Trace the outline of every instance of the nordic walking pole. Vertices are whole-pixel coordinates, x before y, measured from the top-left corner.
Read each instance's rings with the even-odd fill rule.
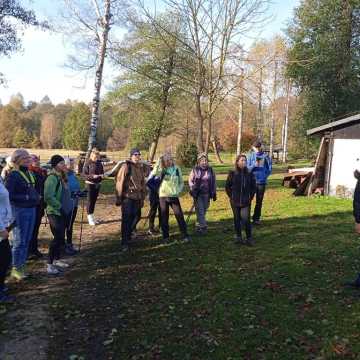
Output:
[[[194,201],[189,213],[189,214],[186,220],[186,223],[187,225],[193,213],[196,206],[196,200],[194,197]]]
[[[82,199],[82,207],[81,222],[80,229],[79,246],[79,252],[81,251],[81,247],[82,235],[83,224],[84,212],[84,207],[85,201],[83,197]]]

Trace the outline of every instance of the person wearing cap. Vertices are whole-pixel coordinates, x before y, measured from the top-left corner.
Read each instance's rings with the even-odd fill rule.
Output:
[[[160,176],[161,182],[159,189],[159,194],[161,214],[161,225],[163,240],[165,243],[169,241],[169,208],[172,208],[183,238],[183,242],[189,242],[190,240],[187,230],[187,225],[185,221],[181,206],[179,199],[180,194],[183,190],[184,184],[181,171],[179,167],[175,165],[175,162],[170,154],[165,154],[159,158],[150,175],[151,176]]]
[[[69,157],[65,157],[65,162],[69,188],[70,189],[73,206],[70,219],[69,220],[66,227],[66,236],[65,253],[68,255],[75,255],[78,251],[74,249],[72,240],[73,234],[73,225],[75,221],[77,215],[80,189],[81,191],[79,180],[78,180],[74,171],[74,159]]]
[[[67,179],[65,162],[63,157],[59,155],[53,155],[50,161],[52,169],[49,174],[45,182],[44,191],[44,198],[47,205],[46,209],[51,231],[53,235],[53,239],[50,244],[49,249],[49,254],[47,268],[47,273],[50,275],[55,275],[59,274],[60,270],[68,267],[69,265],[65,262],[60,260],[61,254],[61,248],[64,243],[65,245],[65,235],[66,225],[68,222],[73,208],[73,204]]]
[[[40,200],[39,204],[36,208],[36,215],[34,228],[31,240],[29,246],[29,257],[39,258],[38,259],[43,257],[43,254],[39,251],[38,246],[38,238],[39,230],[44,213],[45,204],[44,203],[44,185],[47,175],[46,170],[42,169],[40,165],[40,159],[36,154],[31,154],[31,163],[29,169],[35,177],[35,187],[40,196]]]
[[[261,216],[262,208],[263,201],[267,183],[267,179],[270,175],[272,171],[272,162],[269,156],[262,150],[262,146],[261,142],[254,142],[253,148],[248,157],[247,161],[247,165],[248,169],[254,173],[256,180],[256,202],[254,211],[252,219],[255,225],[259,225]]]
[[[197,160],[197,164],[191,171],[188,182],[189,182],[190,194],[193,197],[194,201],[197,219],[197,232],[200,234],[205,234],[207,230],[206,213],[209,207],[210,203],[210,199],[216,202],[216,177],[212,167],[209,166],[208,158],[206,153],[203,153],[198,156]]]
[[[130,159],[123,163],[118,172],[116,179],[116,205],[121,207],[122,216],[121,229],[121,245],[123,251],[127,251],[130,245],[131,235],[137,221],[141,215],[141,208],[143,207],[146,194],[145,173],[144,168],[141,163],[141,152],[137,149],[132,149],[130,152]]]
[[[11,161],[13,165],[13,169],[6,179],[6,186],[9,193],[9,197],[16,226],[14,229],[12,247],[12,267],[11,276],[18,280],[23,280],[26,276],[25,266],[28,253],[29,244],[34,230],[36,215],[36,208],[40,202],[40,196],[36,189],[36,182],[35,177],[28,169],[31,163],[31,158],[28,152],[23,149],[16,149],[11,156]]]
[[[82,174],[85,179],[85,183],[87,184],[88,196],[87,211],[88,217],[88,221],[89,225],[94,226],[98,223],[94,216],[94,212],[97,199],[100,191],[101,183],[104,175],[104,171],[102,163],[100,159],[100,153],[97,148],[93,148],[91,152],[88,160],[85,164],[83,168]]]

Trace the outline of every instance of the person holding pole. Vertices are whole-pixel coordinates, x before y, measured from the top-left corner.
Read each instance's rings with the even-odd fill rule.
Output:
[[[59,155],[53,155],[50,161],[53,170],[49,174],[45,182],[44,193],[44,198],[47,205],[46,209],[51,231],[53,235],[53,239],[50,244],[49,249],[49,255],[47,267],[47,273],[50,275],[56,275],[60,273],[59,269],[64,269],[70,265],[65,262],[60,260],[61,254],[61,248],[65,242],[65,238],[66,224],[68,223],[73,207],[68,181],[66,173],[66,168],[64,158]]]
[[[122,242],[121,240],[122,251],[128,251],[132,233],[136,225],[137,220],[141,217],[141,208],[143,207],[146,194],[146,189],[144,168],[141,163],[141,152],[137,149],[132,149],[130,152],[130,159],[122,164],[116,177],[116,205],[121,207],[122,217],[121,232]]]
[[[73,236],[73,227],[77,214],[78,208],[79,198],[82,193],[81,192],[80,184],[78,180],[74,171],[74,159],[69,157],[65,157],[65,161],[68,183],[70,192],[73,205],[71,215],[68,221],[66,228],[66,235],[65,254],[70,255],[75,255],[78,251],[74,249],[72,240]]]
[[[189,180],[190,194],[193,198],[196,212],[197,220],[197,232],[201,235],[206,234],[207,229],[206,214],[210,204],[210,200],[216,201],[216,177],[212,167],[209,166],[208,158],[206,153],[203,153],[198,156],[197,160],[197,164],[192,170],[189,176]]]
[[[179,195],[183,189],[184,185],[181,171],[179,167],[175,165],[173,158],[170,154],[166,154],[159,158],[155,166],[150,175],[151,176],[160,176],[161,182],[159,190],[159,194],[161,214],[161,225],[163,240],[165,243],[169,241],[169,207],[172,208],[182,234],[184,242],[189,242],[190,240],[187,230],[187,225],[185,221],[181,206],[179,199]]]
[[[261,142],[256,142],[253,146],[253,150],[250,154],[247,160],[247,166],[250,171],[254,173],[256,180],[256,202],[254,211],[253,216],[253,221],[254,225],[259,225],[261,216],[262,206],[267,183],[267,179],[270,175],[272,171],[272,162],[270,157],[263,151]]]
[[[235,242],[238,244],[243,244],[253,246],[254,242],[252,236],[252,228],[250,218],[250,210],[251,202],[256,191],[256,180],[254,174],[246,167],[247,159],[245,155],[238,155],[235,164],[235,169],[230,171],[227,178],[225,188],[227,194],[229,198],[234,216],[234,225],[236,233],[236,238]],[[244,243],[242,236],[242,223],[245,226],[246,240]]]

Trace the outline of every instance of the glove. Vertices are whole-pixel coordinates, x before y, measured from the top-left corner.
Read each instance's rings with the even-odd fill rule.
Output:
[[[214,203],[217,199],[217,195],[215,194],[214,194],[213,199]]]

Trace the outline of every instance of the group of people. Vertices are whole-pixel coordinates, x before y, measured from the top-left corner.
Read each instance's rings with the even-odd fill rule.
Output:
[[[29,257],[42,258],[43,254],[38,250],[38,237],[40,224],[45,213],[47,217],[53,237],[49,245],[46,272],[55,276],[70,265],[62,259],[62,254],[75,255],[77,251],[72,244],[73,226],[78,210],[79,197],[87,196],[87,213],[89,225],[94,226],[98,223],[94,216],[94,211],[104,173],[99,151],[94,148],[83,168],[82,174],[87,187],[87,192],[81,191],[79,181],[74,171],[74,159],[57,155],[52,156],[50,160],[51,170],[46,172],[40,165],[40,159],[35,155],[31,155],[22,148],[14,151],[0,181],[0,301],[10,300],[4,283],[7,272],[11,268],[10,276],[20,281],[27,277],[26,262]],[[167,153],[160,157],[153,167],[141,160],[141,152],[137,149],[132,149],[128,160],[123,163],[115,178],[116,205],[121,207],[122,218],[121,225],[121,249],[128,252],[137,225],[141,218],[141,212],[147,194],[150,202],[148,234],[156,233],[155,222],[157,214],[164,243],[169,242],[169,211],[171,207],[176,219],[184,242],[190,242],[190,238],[179,198],[184,188],[184,182],[181,170],[176,164],[171,155]],[[262,203],[265,191],[267,178],[272,170],[271,159],[262,151],[261,143],[256,143],[250,156],[242,155],[237,157],[234,169],[228,173],[225,190],[229,198],[234,217],[235,242],[239,244],[255,245],[252,235],[252,225],[260,222]],[[199,155],[196,166],[192,169],[188,180],[190,193],[193,198],[197,221],[197,233],[202,235],[207,233],[206,215],[211,201],[216,201],[216,176],[205,153]],[[250,206],[255,195],[256,202],[252,224],[250,219]],[[242,236],[244,228],[246,236],[244,241]],[[9,239],[9,233],[12,232],[11,243]]]
[[[3,169],[0,180],[0,301],[8,301],[12,298],[7,293],[5,285],[5,278],[10,267],[10,276],[21,282],[28,276],[26,269],[27,260],[31,258],[40,259],[44,255],[39,251],[38,243],[39,228],[45,213],[50,226],[53,238],[49,245],[46,272],[51,275],[59,274],[62,270],[70,265],[60,258],[64,255],[74,256],[78,251],[73,247],[73,227],[77,214],[79,198],[87,195],[81,190],[79,181],[74,171],[74,159],[57,155],[52,156],[50,160],[51,170],[47,171],[41,167],[39,157],[29,154],[25,149],[16,149],[7,161],[7,166]],[[92,165],[100,161],[99,152],[95,149],[91,154],[84,176],[88,185],[89,193],[88,209],[89,219],[93,220],[92,216],[99,188],[97,179],[102,178],[97,176],[98,167]],[[10,232],[12,231],[11,246],[9,240]]]
[[[160,157],[153,168],[141,161],[141,152],[137,149],[131,149],[129,160],[122,165],[116,177],[116,205],[121,206],[122,218],[121,234],[123,251],[127,251],[133,234],[136,230],[136,226],[141,216],[141,212],[147,192],[149,195],[150,206],[149,215],[149,234],[156,232],[154,224],[157,212],[159,219],[159,225],[164,243],[169,241],[169,210],[171,206],[176,219],[184,242],[190,241],[187,226],[181,206],[179,197],[184,187],[184,183],[181,169],[175,164],[174,160],[170,154],[165,154]],[[245,154],[237,157],[234,170],[230,171],[226,183],[226,192],[229,197],[234,216],[234,223],[236,234],[235,242],[241,244],[254,245],[252,234],[252,223],[258,225],[260,221],[262,205],[268,176],[272,173],[272,163],[270,158],[263,152],[261,143],[256,142],[248,159]],[[198,156],[196,166],[192,169],[188,179],[190,194],[193,198],[197,221],[197,234],[206,234],[207,230],[206,214],[211,200],[216,202],[216,177],[215,173],[209,164],[207,154],[203,153]],[[256,204],[251,224],[250,214],[251,202],[256,195]],[[247,238],[243,241],[242,232],[243,227]]]

